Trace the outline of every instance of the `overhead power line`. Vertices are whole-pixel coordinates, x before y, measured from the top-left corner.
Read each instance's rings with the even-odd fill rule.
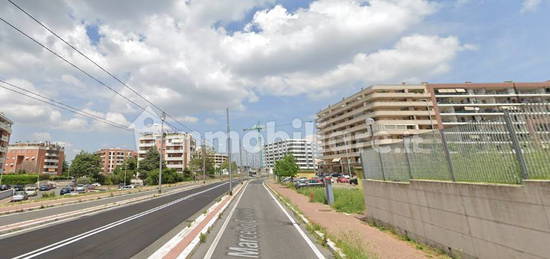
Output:
[[[11,4],[24,13],[28,16],[38,24],[53,35],[71,48],[75,51],[80,55],[89,61],[101,70],[107,74],[125,87],[144,100],[160,112],[166,114],[168,118],[172,119],[172,120],[183,127],[188,129],[190,131],[194,131],[184,124],[180,122],[175,118],[169,114],[142,95],[137,91],[126,83],[120,79],[115,75],[96,62],[67,41],[52,30],[43,23],[28,12],[11,0],[8,0]]]
[[[80,115],[109,125],[121,129],[131,131],[128,127],[122,124],[112,121],[103,118],[94,114],[84,111],[78,109],[72,106],[42,95],[38,93],[34,92],[13,84],[2,80],[0,80],[0,84],[1,83],[5,84],[13,88],[11,88],[1,85],[0,87],[10,91],[27,97],[46,104]]]

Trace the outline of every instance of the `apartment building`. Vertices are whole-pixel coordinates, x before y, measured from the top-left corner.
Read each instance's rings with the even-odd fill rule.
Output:
[[[419,134],[437,127],[431,95],[427,90],[425,85],[420,84],[410,85],[404,83],[393,85],[376,85],[365,88],[333,105],[329,106],[317,113],[316,124],[322,151],[320,169],[324,172],[343,172],[352,167],[360,167],[359,154],[360,150],[369,147],[373,144],[380,145],[398,142],[405,135]]]
[[[0,113],[0,174],[3,173],[3,169],[6,156],[8,149],[9,141],[12,130],[11,129],[13,122],[6,117],[3,113]]]
[[[275,167],[275,162],[283,158],[287,154],[292,154],[296,160],[297,164],[301,170],[314,170],[316,166],[314,154],[314,149],[312,144],[310,141],[303,139],[287,139],[264,145],[264,162],[266,167],[271,169]]]
[[[22,142],[9,145],[4,167],[5,173],[12,173],[21,172],[34,173],[58,175],[62,175],[62,166],[64,159],[64,147],[54,143],[46,142],[29,142],[25,143]]]
[[[101,157],[102,170],[103,174],[111,174],[115,170],[117,166],[123,165],[126,160],[133,157],[137,157],[137,152],[132,150],[119,148],[108,148],[102,149],[95,153]]]
[[[220,168],[224,163],[228,161],[228,155],[226,154],[217,153],[214,149],[210,147],[206,147],[206,157],[211,160],[212,160],[214,168]],[[195,152],[196,157],[201,157],[202,153],[202,147],[198,147]]]
[[[189,163],[192,155],[196,148],[195,142],[191,134],[180,132],[173,132],[171,133],[165,133],[164,139],[164,143],[161,143],[161,135],[156,133],[145,133],[140,136],[138,146],[138,159],[142,160],[148,151],[154,147],[160,150],[167,167],[175,169],[180,172],[189,167]]]
[[[502,107],[513,108],[535,103],[550,103],[550,81],[544,82],[533,82],[529,83],[515,82],[489,83],[473,83],[469,82],[452,84],[425,84],[432,97],[432,102],[436,103],[436,119],[441,128],[464,124],[474,121],[480,122],[493,120],[498,117],[503,115]]]

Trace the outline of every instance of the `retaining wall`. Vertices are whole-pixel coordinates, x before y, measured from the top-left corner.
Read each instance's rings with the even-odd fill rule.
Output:
[[[389,182],[363,179],[367,220],[393,228],[398,232],[418,241],[434,246],[460,258],[550,258],[550,181],[540,181],[528,180],[521,185],[482,184],[413,180],[409,183]]]

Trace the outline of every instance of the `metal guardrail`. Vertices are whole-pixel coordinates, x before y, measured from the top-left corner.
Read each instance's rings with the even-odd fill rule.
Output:
[[[497,116],[494,121],[475,122],[403,138],[402,142],[389,145],[376,146],[372,149],[362,150],[361,158],[366,178],[371,179],[398,181],[407,181],[411,179],[427,179],[472,182],[507,183],[519,184],[524,179],[550,179],[550,104],[538,104],[502,109],[503,115]]]

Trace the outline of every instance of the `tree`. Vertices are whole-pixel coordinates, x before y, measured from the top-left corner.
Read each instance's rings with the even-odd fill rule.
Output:
[[[183,176],[174,169],[163,169],[162,176],[162,183],[165,184],[173,183],[183,181]],[[158,169],[147,172],[147,176],[144,181],[148,185],[157,185],[158,183],[158,177],[159,171]]]
[[[69,169],[70,175],[76,178],[87,177],[95,180],[99,180],[100,176],[101,169],[101,159],[98,155],[82,151],[82,152],[77,155],[73,160]]]
[[[67,175],[69,171],[69,166],[67,161],[65,159],[62,164],[62,175]]]
[[[160,154],[156,148],[156,147],[151,148],[146,154],[145,158],[140,161],[140,172],[143,171],[150,171],[159,169],[159,164]],[[166,166],[164,160],[163,162],[163,168],[167,167]]]
[[[194,154],[190,162],[190,169],[195,172],[199,175],[202,176],[203,167],[203,163],[202,152],[201,152]],[[212,175],[215,173],[214,162],[211,156],[206,155],[205,162],[204,160],[206,172],[208,175]]]
[[[233,174],[237,172],[238,167],[236,163],[237,162],[232,161],[231,164],[231,171]],[[229,162],[227,161],[223,162],[220,168],[223,170],[228,170],[229,166]]]
[[[293,155],[291,154],[287,154],[281,159],[276,161],[274,170],[276,175],[280,178],[283,177],[295,177],[299,170],[299,168]]]
[[[110,177],[110,182],[113,184],[125,183],[128,184],[130,183],[132,178],[137,174],[137,159],[133,157],[132,157],[125,160],[122,165],[118,165],[113,171],[112,175],[108,176],[109,179]],[[125,179],[126,177],[126,181],[124,181]]]

